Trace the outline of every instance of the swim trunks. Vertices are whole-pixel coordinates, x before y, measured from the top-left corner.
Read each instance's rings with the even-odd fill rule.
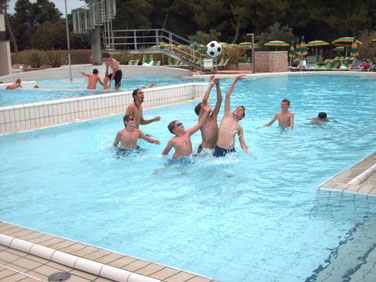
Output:
[[[122,72],[119,68],[118,72],[117,70],[114,77],[115,84],[115,88],[117,88],[121,86]],[[107,76],[110,80],[112,76],[112,73]]]
[[[232,152],[236,152],[235,149],[236,148],[229,149],[225,149],[218,146],[215,147],[214,156],[217,157],[223,157],[228,153]]]
[[[88,86],[87,89],[88,90],[95,90],[97,88],[93,88]]]
[[[187,156],[183,157],[172,159],[168,162],[168,165],[179,164],[192,164],[193,162],[193,160],[189,157],[185,157]]]

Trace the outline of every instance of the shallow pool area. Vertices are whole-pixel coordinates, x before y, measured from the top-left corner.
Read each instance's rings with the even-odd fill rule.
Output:
[[[113,85],[110,90],[103,90],[103,87],[97,82],[97,90],[92,91],[86,89],[88,82],[84,77],[74,78],[71,82],[68,78],[60,79],[36,80],[36,84],[40,88],[32,89],[15,89],[11,91],[3,89],[0,89],[0,107],[5,106],[39,102],[70,98],[81,97],[92,95],[97,95],[115,92]],[[156,82],[158,86],[162,86],[192,82],[201,82],[204,80],[199,78],[194,79],[187,77],[176,75],[165,76],[149,75],[128,75],[122,78],[122,82],[121,91],[132,90],[145,86],[147,87]]]
[[[317,191],[317,187],[324,181],[374,152],[376,124],[372,122],[376,117],[376,82],[374,78],[355,75],[288,75],[275,77],[248,79],[238,82],[232,97],[232,110],[238,105],[245,105],[247,115],[240,123],[245,131],[245,142],[252,151],[251,155],[242,152],[236,139],[237,153],[218,160],[208,155],[192,156],[192,164],[167,166],[170,156],[162,158],[161,153],[172,135],[167,128],[169,122],[178,118],[188,128],[198,121],[193,109],[197,102],[145,110],[144,117],[150,118],[160,114],[162,121],[140,127],[145,132],[160,140],[160,146],[140,141],[141,151],[125,155],[119,153],[111,146],[117,132],[123,127],[121,115],[26,132],[0,136],[0,153],[4,160],[0,168],[0,195],[1,219],[35,229],[59,235],[208,276],[220,281],[315,281],[340,260],[347,261],[343,271],[333,272],[331,279],[341,282],[343,273],[354,279],[368,262],[365,255],[373,251],[376,198],[335,192]],[[269,121],[280,108],[280,101],[285,98],[291,101],[291,110],[295,115],[295,129],[283,132],[275,123],[270,128],[255,129]],[[309,120],[322,110],[337,121],[322,125],[308,125]],[[232,80],[221,80],[222,90],[224,96]],[[196,133],[192,139],[195,151],[200,143],[200,134]],[[212,89],[211,105],[215,103],[215,89]],[[224,113],[222,107],[218,122]],[[362,242],[361,246],[351,242]]]

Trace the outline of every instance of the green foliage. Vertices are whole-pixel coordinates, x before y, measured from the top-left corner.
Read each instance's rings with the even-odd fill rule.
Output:
[[[19,54],[19,58],[18,59],[20,64],[23,64],[32,68],[40,68],[45,62],[44,52],[39,50],[26,50]]]
[[[371,59],[376,60],[376,45],[375,43],[371,43],[371,40],[376,38],[376,30],[368,31],[370,30],[364,30],[359,33],[358,39],[364,44],[358,46],[359,57],[362,59]]]
[[[219,41],[219,39],[221,35],[221,33],[216,31],[215,29],[210,29],[209,33],[201,32],[203,31],[198,31],[195,35],[189,36],[189,39],[200,44],[206,45],[207,44],[211,41]]]
[[[289,43],[292,41],[296,41],[297,39],[295,35],[293,34],[293,30],[287,26],[283,26],[278,22],[277,22],[267,28],[266,32],[262,32],[259,36],[255,36],[256,40],[261,46],[265,43],[274,40],[281,40],[286,42]]]
[[[230,63],[233,64],[245,63],[246,61],[245,50],[240,48],[227,48],[223,55],[224,55],[225,58],[230,58]]]
[[[60,67],[62,64],[63,54],[59,51],[53,49],[44,52],[44,58],[45,56],[44,62],[50,67]]]

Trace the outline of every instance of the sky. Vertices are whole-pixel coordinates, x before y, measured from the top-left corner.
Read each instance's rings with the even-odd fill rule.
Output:
[[[84,1],[76,0],[66,0],[67,2],[67,10],[68,14],[70,14],[72,9],[75,9],[81,7],[85,5],[85,3]],[[52,1],[55,5],[55,7],[59,9],[63,16],[61,17],[65,18],[65,0],[50,0],[51,3]],[[9,4],[9,8],[8,12],[9,14],[13,14],[15,11],[14,12],[15,3],[18,1],[16,0],[10,0]],[[37,1],[35,0],[29,0],[30,2],[34,3]]]

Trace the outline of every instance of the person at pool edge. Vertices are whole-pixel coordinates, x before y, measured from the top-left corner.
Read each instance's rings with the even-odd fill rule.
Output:
[[[151,138],[147,136],[140,130],[136,128],[136,124],[137,118],[131,115],[125,115],[123,118],[124,126],[125,124],[125,129],[120,130],[117,134],[117,135],[113,144],[116,148],[118,145],[120,141],[121,143],[120,149],[136,149],[138,148],[137,141],[140,137],[150,143],[154,143],[158,145],[161,143],[156,139]]]
[[[161,117],[157,116],[150,120],[145,120],[143,116],[143,109],[141,105],[144,101],[144,92],[140,89],[135,89],[132,94],[134,101],[134,103],[128,106],[126,110],[126,115],[131,115],[137,118],[136,128],[139,128],[139,124],[144,125],[157,121],[160,121]]]
[[[184,125],[180,122],[176,120],[169,123],[168,128],[171,133],[176,135],[171,139],[170,139],[162,154],[163,155],[168,155],[168,154],[172,148],[176,148],[174,154],[172,158],[175,159],[179,159],[191,155],[192,149],[191,136],[200,129],[208,115],[211,109],[210,108],[210,104],[206,103],[202,105],[199,121],[196,125],[186,130],[185,131]]]
[[[214,110],[210,113],[208,115],[200,129],[202,138],[202,141],[198,149],[198,154],[204,149],[214,149],[216,145],[218,137],[218,128],[217,117],[221,106],[222,100],[222,96],[219,84],[219,79],[214,76],[210,76],[210,84],[203,98],[202,102],[198,104],[195,108],[195,113],[199,116],[201,111],[202,105],[206,104],[209,98],[209,95],[215,83],[216,86],[217,94],[217,101]]]
[[[216,143],[214,154],[215,157],[221,157],[225,155],[230,152],[236,152],[234,147],[235,143],[235,135],[238,134],[240,145],[244,152],[248,152],[248,148],[244,140],[244,135],[243,128],[239,125],[239,121],[244,118],[245,114],[245,108],[242,106],[238,106],[231,115],[231,107],[230,98],[234,88],[235,84],[240,80],[244,79],[246,77],[243,75],[239,75],[234,80],[226,94],[225,101],[225,107],[223,116],[219,127],[217,145]]]
[[[12,90],[18,88],[23,88],[21,84],[21,79],[17,79],[16,82],[11,85],[8,85],[6,88],[6,90]]]
[[[121,86],[122,72],[120,68],[119,64],[109,53],[105,52],[106,53],[103,53],[102,57],[105,63],[106,67],[105,77],[104,82],[104,88],[106,89],[110,89],[111,87],[112,81],[115,80],[115,90],[119,90],[120,86]],[[108,71],[110,67],[112,69],[112,73],[108,75]]]
[[[290,106],[290,101],[287,99],[283,99],[281,102],[281,112],[276,113],[272,120],[264,125],[263,127],[267,127],[271,125],[278,119],[279,126],[282,127],[289,129],[293,128],[294,124],[294,114],[288,111],[288,110]],[[255,128],[260,130],[260,127]]]
[[[87,90],[95,90],[97,82],[98,82],[106,89],[104,84],[102,82],[99,76],[98,75],[98,70],[96,69],[94,69],[92,73],[94,74],[90,75],[83,72],[79,71],[81,74],[87,77],[88,77],[89,81],[88,83]]]

